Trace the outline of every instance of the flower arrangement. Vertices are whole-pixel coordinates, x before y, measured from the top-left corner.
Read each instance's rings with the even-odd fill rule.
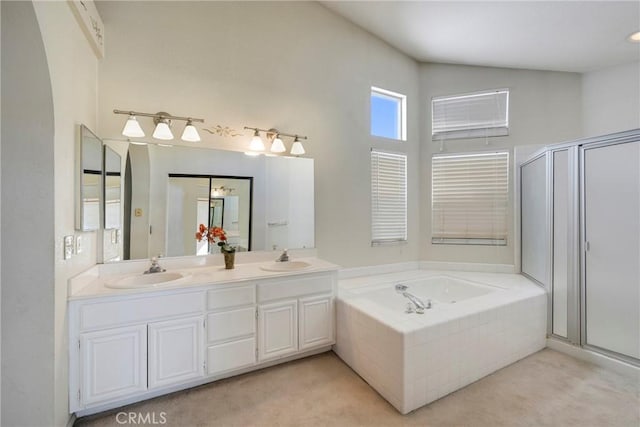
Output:
[[[212,244],[217,242],[221,249],[220,249],[222,253],[234,253],[237,249],[234,247],[229,245],[227,239],[225,231],[220,227],[215,226],[213,227],[207,228],[204,224],[200,224],[195,236],[198,241],[201,241],[206,238],[208,242]]]

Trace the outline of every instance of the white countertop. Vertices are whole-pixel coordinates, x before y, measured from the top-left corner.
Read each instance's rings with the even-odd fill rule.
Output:
[[[228,284],[313,273],[337,271],[339,266],[315,257],[295,257],[290,261],[303,261],[309,263],[309,267],[303,269],[291,271],[265,271],[260,267],[273,263],[272,258],[268,261],[262,261],[254,259],[246,259],[253,262],[240,262],[236,261],[234,269],[227,270],[223,265],[198,262],[194,264],[184,259],[180,263],[169,258],[159,260],[160,264],[168,272],[186,273],[186,277],[163,284],[135,288],[115,289],[104,286],[123,278],[139,275],[148,267],[148,261],[131,263],[124,263],[120,268],[107,265],[97,265],[74,277],[69,280],[69,301],[100,297],[148,293],[169,290],[193,288],[205,285]],[[136,265],[137,269],[133,270],[131,265]],[[192,257],[201,259],[203,257]]]

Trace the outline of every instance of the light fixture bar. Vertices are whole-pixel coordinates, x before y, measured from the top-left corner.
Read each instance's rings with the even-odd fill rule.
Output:
[[[147,113],[132,111],[127,111],[115,109],[112,111],[116,114],[133,115],[143,117],[149,117],[167,119],[174,120],[187,121],[198,122],[205,123],[204,119],[189,117],[184,117],[169,115],[154,113]]]
[[[290,137],[295,138],[307,140],[307,136],[302,135],[285,133],[278,130],[272,129],[263,129],[255,127],[251,127],[245,126],[244,129],[257,131],[259,132],[263,132],[267,134],[271,134]]]

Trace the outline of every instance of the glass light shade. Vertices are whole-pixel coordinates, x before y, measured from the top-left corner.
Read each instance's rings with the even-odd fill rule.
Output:
[[[155,129],[153,133],[153,138],[163,140],[172,140],[174,137],[167,123],[163,121],[162,121],[157,124]]]
[[[271,152],[276,153],[281,153],[286,151],[286,149],[283,142],[279,137],[280,136],[276,136],[272,143],[271,150]]]
[[[122,131],[122,135],[129,137],[144,137],[145,135],[142,129],[135,116],[130,115]]]
[[[293,144],[291,148],[290,154],[292,155],[299,156],[305,154],[305,152],[304,148],[302,144],[299,140],[296,139]]]
[[[185,127],[181,138],[183,141],[192,142],[198,142],[202,141],[194,125],[189,121]]]
[[[265,150],[265,146],[263,141],[258,132],[256,131],[250,142],[249,149],[252,151],[263,151]]]

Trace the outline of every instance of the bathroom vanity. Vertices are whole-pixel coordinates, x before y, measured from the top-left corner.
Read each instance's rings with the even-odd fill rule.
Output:
[[[329,350],[335,342],[334,301],[337,283],[337,266],[315,258],[305,258],[287,270],[286,262],[276,265],[272,261],[237,264],[235,270],[226,270],[221,265],[179,265],[167,260],[166,271],[177,273],[162,283],[153,283],[152,275],[141,275],[140,270],[125,272],[143,263],[135,262],[113,274],[113,266],[98,265],[70,280],[69,315],[69,352],[70,356],[69,389],[70,411],[82,416],[294,359]]]

